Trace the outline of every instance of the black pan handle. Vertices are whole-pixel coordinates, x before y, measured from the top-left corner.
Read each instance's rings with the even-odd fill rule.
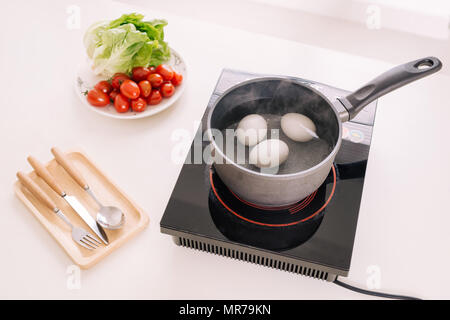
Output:
[[[367,105],[378,98],[394,90],[407,84],[432,74],[438,71],[442,68],[442,63],[437,57],[425,57],[427,58],[418,59],[396,67],[380,75],[361,88],[343,98],[338,98],[348,112],[348,117],[343,117],[343,120],[350,120],[353,118]]]

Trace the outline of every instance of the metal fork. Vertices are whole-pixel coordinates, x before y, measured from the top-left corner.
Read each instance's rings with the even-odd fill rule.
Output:
[[[17,176],[21,183],[35,196],[63,220],[67,224],[69,225],[72,231],[72,238],[76,243],[85,248],[91,250],[96,249],[100,243],[95,237],[82,228],[74,226],[63,213],[54,203],[48,195],[41,190],[41,189],[32,179],[22,172],[18,172]]]
[[[61,211],[61,210],[54,206],[52,210],[67,224],[69,225],[72,230],[72,238],[75,242],[84,247],[87,249],[92,250],[98,247],[99,244],[101,244],[95,237],[84,229],[79,227],[74,226]]]

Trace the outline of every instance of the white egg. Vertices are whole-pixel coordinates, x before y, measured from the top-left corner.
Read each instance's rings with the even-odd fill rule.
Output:
[[[281,127],[284,133],[291,139],[298,142],[306,142],[314,138],[318,138],[316,131],[316,127],[311,119],[302,114],[296,113],[286,113],[281,119]]]
[[[261,142],[257,145],[250,151],[249,158],[249,162],[254,165],[260,168],[269,168],[276,167],[280,165],[285,162],[288,156],[289,152],[289,148],[285,142],[277,139],[269,139]]]
[[[265,139],[267,135],[267,123],[265,119],[261,115],[255,114],[250,114],[241,119],[239,123],[236,131],[237,139],[241,144],[249,146],[253,146]]]

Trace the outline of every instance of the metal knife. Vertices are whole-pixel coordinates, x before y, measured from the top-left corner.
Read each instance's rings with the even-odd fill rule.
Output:
[[[39,176],[57,193],[71,206],[80,217],[99,238],[106,244],[108,244],[108,237],[103,229],[90,214],[86,209],[79,201],[78,199],[73,196],[67,194],[56,181],[42,163],[35,158],[30,155],[27,160],[34,169],[38,176]]]

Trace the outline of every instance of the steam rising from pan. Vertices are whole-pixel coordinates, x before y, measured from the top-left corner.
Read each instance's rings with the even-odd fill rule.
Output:
[[[289,156],[286,162],[280,166],[275,174],[288,174],[306,170],[318,164],[330,154],[338,140],[339,124],[333,111],[326,100],[312,90],[294,81],[282,79],[261,78],[238,87],[224,95],[215,108],[211,116],[211,127],[222,131],[224,139],[236,138],[226,134],[226,129],[235,129],[241,119],[250,114],[258,114],[264,117],[267,122],[268,132],[267,139],[278,138],[286,143],[289,148]],[[306,142],[295,142],[288,138],[281,130],[280,118],[287,113],[298,113],[303,114],[312,120],[316,126],[316,132],[319,138]],[[243,163],[237,156],[237,147],[233,150],[227,149],[224,145],[230,145],[226,140],[222,149],[225,155],[231,154],[231,160],[241,166],[259,172],[261,169],[249,163],[247,159],[250,150],[246,150],[246,156]]]

